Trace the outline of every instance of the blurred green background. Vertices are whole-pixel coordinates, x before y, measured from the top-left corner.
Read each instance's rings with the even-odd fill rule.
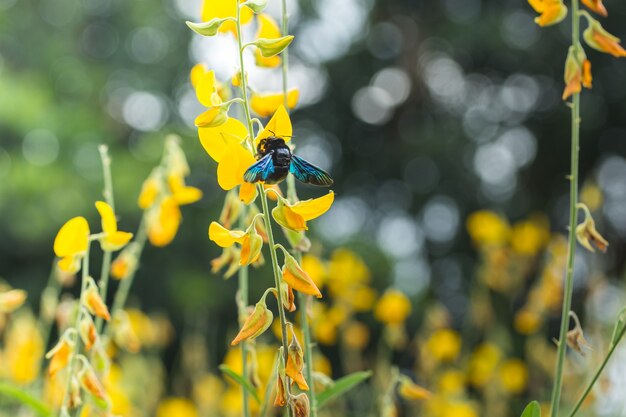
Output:
[[[327,215],[314,223],[311,236],[329,250],[340,245],[351,247],[364,256],[373,272],[374,286],[381,290],[392,284],[414,297],[426,296],[442,301],[459,324],[467,309],[467,289],[473,279],[476,255],[465,232],[466,215],[480,208],[490,208],[516,220],[536,211],[546,213],[554,231],[566,232],[569,156],[569,110],[561,100],[563,66],[568,46],[569,23],[543,30],[533,23],[534,13],[525,1],[444,0],[440,1],[398,0],[288,1],[294,43],[290,50],[290,85],[301,88],[301,102],[292,117],[298,153],[330,171],[335,179],[336,204]],[[236,319],[233,298],[237,283],[211,274],[209,262],[220,252],[207,238],[208,224],[219,216],[224,195],[215,182],[215,164],[201,148],[192,120],[201,110],[188,80],[189,69],[199,61],[215,69],[219,79],[227,80],[237,67],[226,37],[202,40],[185,26],[184,20],[199,20],[199,0],[0,0],[0,275],[15,286],[27,289],[33,302],[44,287],[53,258],[52,243],[57,230],[70,216],[85,215],[96,230],[99,219],[92,203],[101,198],[102,177],[97,144],[109,144],[112,156],[115,197],[121,230],[135,230],[141,215],[136,203],[141,184],[158,161],[166,133],[179,133],[192,170],[188,183],[204,190],[201,202],[183,208],[184,222],[174,242],[165,249],[149,247],[144,254],[131,302],[149,311],[166,310],[176,325],[209,326],[211,332],[223,336]],[[615,277],[623,271],[626,224],[626,63],[588,49],[593,65],[593,90],[583,92],[582,109],[581,173],[583,180],[597,182],[604,195],[604,205],[596,220],[612,246],[602,268]],[[610,18],[602,23],[613,34],[626,39],[626,3],[608,0]],[[251,85],[260,91],[280,89],[280,73],[250,72]],[[260,274],[252,280],[252,294],[260,293],[267,285]],[[584,280],[589,257],[580,256],[578,280]],[[270,0],[269,12],[278,17],[279,1]],[[223,352],[223,337],[214,337],[215,352]],[[303,186],[300,197],[316,196],[317,191]]]

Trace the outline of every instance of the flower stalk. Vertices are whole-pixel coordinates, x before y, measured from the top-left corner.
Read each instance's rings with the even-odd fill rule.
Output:
[[[111,159],[108,153],[108,146],[103,144],[98,147],[102,164],[104,184],[104,188],[103,195],[107,204],[115,211],[114,199],[111,170]],[[112,251],[106,250],[103,249],[103,257],[99,285],[101,298],[106,302],[112,257]],[[103,322],[102,318],[98,317],[95,324],[98,333],[102,330]]]
[[[555,377],[551,399],[551,417],[558,417],[562,388],[564,363],[567,344],[565,342],[569,325],[569,314],[571,307],[573,288],[573,273],[576,244],[576,237],[578,189],[579,139],[580,112],[580,92],[574,93],[571,107],[571,135],[570,188],[568,252],[567,259],[565,282],[559,339],[555,369]],[[580,27],[579,0],[572,0],[571,4],[572,28],[572,44],[574,48],[580,48]]]

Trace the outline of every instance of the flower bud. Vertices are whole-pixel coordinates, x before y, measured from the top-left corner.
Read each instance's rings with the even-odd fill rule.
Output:
[[[579,43],[577,47],[570,46],[566,62],[564,74],[564,78],[566,86],[563,92],[562,99],[564,100],[573,94],[579,93],[581,90],[581,85],[591,89],[592,78],[591,71],[591,63],[586,57],[585,53],[581,45]]]
[[[302,269],[294,257],[284,250],[285,259],[285,263],[282,269],[282,280],[294,289],[305,294],[316,296],[317,298],[321,298],[322,294],[316,285],[306,272]]]
[[[583,347],[590,348],[590,345],[584,337],[583,331],[579,320],[577,315],[573,311],[569,311],[569,316],[574,320],[575,326],[572,330],[569,330],[567,334],[566,339],[568,346],[576,351],[583,356],[585,356],[585,351],[584,353]]]
[[[267,307],[265,301],[265,294],[262,299],[256,304],[252,313],[248,316],[239,332],[235,338],[231,343],[232,347],[244,340],[253,340],[267,330],[271,324],[273,319],[273,314]]]
[[[407,400],[422,400],[429,399],[432,395],[432,393],[424,388],[414,383],[412,380],[405,376],[400,377],[400,384],[398,390],[399,395],[403,398]]]
[[[276,390],[277,394],[274,402],[274,406],[278,407],[282,407],[286,405],[287,401],[286,394],[286,386],[285,380],[286,376],[285,369],[284,352],[283,347],[280,347],[278,356],[277,373]]]
[[[599,234],[595,227],[595,223],[587,207],[583,204],[579,204],[578,207],[583,209],[585,213],[585,220],[576,227],[576,236],[579,243],[591,252],[595,252],[594,246],[605,253],[609,244],[607,240]]]
[[[295,36],[289,35],[278,38],[272,39],[263,38],[255,40],[254,45],[258,48],[260,52],[263,57],[268,58],[280,54],[283,50],[287,48],[292,41]]]
[[[294,293],[291,287],[285,282],[281,282],[280,286],[281,296],[283,306],[288,312],[292,312],[296,310],[295,299]]]
[[[583,37],[586,43],[591,47],[599,51],[613,55],[615,57],[626,57],[626,50],[620,46],[620,39],[606,31],[598,21],[589,17],[588,20],[589,24],[587,28],[583,33]]]
[[[49,370],[49,375],[53,378],[57,372],[66,367],[69,362],[70,357],[74,348],[75,343],[70,338],[67,330],[61,337],[57,344],[45,355],[45,359],[50,359]]]
[[[248,265],[254,262],[259,258],[263,244],[263,238],[257,233],[254,222],[247,228],[246,234],[243,238],[241,245],[240,264],[242,266]]]
[[[302,373],[304,366],[304,353],[301,346],[298,341],[292,326],[290,326],[291,337],[291,341],[288,347],[287,363],[285,369],[286,374],[296,383],[301,390],[308,390],[309,388],[307,383]]]
[[[78,407],[82,404],[82,400],[80,390],[80,386],[79,382],[75,376],[72,376],[71,378],[68,396],[68,408],[73,409]]]
[[[79,329],[78,327],[79,334],[85,346],[85,351],[90,351],[96,341],[98,336],[96,328],[93,321],[90,316],[84,315],[79,324]]]
[[[306,393],[301,393],[295,396],[291,395],[289,401],[291,406],[293,417],[310,417],[310,405],[308,397]]]
[[[85,306],[90,313],[107,321],[111,320],[110,319],[110,315],[107,307],[100,296],[100,295],[95,284],[90,285],[86,292],[85,296],[84,301]]]
[[[105,389],[91,366],[87,363],[86,358],[83,362],[83,367],[79,373],[78,376],[80,383],[84,390],[90,394],[98,406],[102,407],[106,406],[108,399]]]

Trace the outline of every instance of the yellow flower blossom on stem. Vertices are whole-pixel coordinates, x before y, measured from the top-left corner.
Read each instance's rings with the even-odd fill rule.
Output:
[[[312,295],[318,298],[322,298],[322,294],[311,278],[302,268],[294,257],[281,245],[276,245],[276,247],[282,249],[285,258],[285,262],[282,268],[282,280],[295,290],[305,294]]]
[[[272,323],[273,319],[273,313],[267,307],[265,300],[267,293],[267,291],[255,306],[255,308],[245,321],[239,332],[231,343],[231,346],[235,346],[245,340],[252,340],[254,339],[266,331]]]
[[[459,334],[455,331],[451,329],[447,329],[443,328],[435,331],[429,338],[426,343],[426,347],[431,357],[438,361],[447,362],[452,362],[457,358],[461,348],[462,340]]]
[[[100,296],[98,289],[94,282],[91,280],[84,296],[84,302],[85,306],[90,313],[105,320],[109,321],[111,317],[106,305]]]
[[[266,39],[273,39],[281,37],[281,32],[275,20],[269,15],[265,13],[262,13],[257,16],[258,28],[255,39],[265,38]],[[258,49],[255,49],[255,61],[258,66],[263,67],[275,68],[281,64],[281,58],[279,54],[268,58],[264,57]]]
[[[224,124],[213,127],[200,127],[198,130],[200,142],[205,150],[216,162],[220,162],[229,145],[234,144],[239,144],[247,137],[247,131],[245,126],[238,120],[234,118],[228,118]]]
[[[243,176],[245,172],[256,160],[250,151],[239,144],[235,143],[231,143],[227,147],[218,164],[217,173],[217,177],[218,183],[223,190],[230,190],[237,186],[242,184],[245,182]]]
[[[587,249],[592,252],[595,252],[594,246],[604,252],[606,252],[609,244],[607,240],[596,230],[595,223],[587,207],[583,204],[579,202],[578,207],[584,211],[585,215],[585,220],[577,226],[575,231],[578,242]]]
[[[27,297],[26,291],[19,289],[13,289],[0,293],[0,313],[10,313],[14,311],[20,307],[25,301]]]
[[[410,301],[406,295],[400,291],[395,289],[388,289],[379,300],[375,307],[374,314],[377,319],[382,322],[390,325],[403,323],[410,314],[412,309]]]
[[[174,197],[169,196],[162,199],[160,203],[147,217],[147,232],[149,240],[153,246],[162,247],[168,245],[174,238],[178,230],[182,218],[182,214],[178,205]]]
[[[202,4],[201,15],[201,19],[204,21],[209,21],[215,18],[233,18],[233,21],[224,22],[220,27],[218,31],[222,33],[231,32],[236,38],[237,34],[236,25],[234,21],[239,6],[235,1],[229,0],[204,0]],[[242,25],[250,22],[253,16],[253,12],[247,7],[243,7],[241,10],[241,14],[240,18]],[[244,0],[240,0],[240,4],[244,2]]]
[[[566,85],[562,95],[562,99],[565,100],[572,95],[580,92],[583,85],[587,88],[591,88],[592,81],[591,68],[591,63],[586,57],[581,45],[578,45],[578,47],[570,46],[565,66],[564,77],[565,83]]]
[[[327,194],[318,198],[300,201],[293,204],[281,197],[279,197],[277,206],[272,211],[272,216],[277,223],[286,228],[295,231],[301,231],[308,230],[307,221],[314,219],[320,216],[329,210],[334,200],[334,192],[331,191]]]
[[[401,397],[408,400],[425,400],[429,399],[433,395],[430,391],[414,383],[412,380],[405,376],[400,377],[400,383],[398,388],[398,392]]]
[[[285,368],[285,372],[287,376],[292,379],[292,382],[296,383],[301,390],[308,390],[309,388],[302,372],[304,367],[304,353],[294,331],[293,326],[289,326],[291,335],[291,341],[288,347],[288,351],[287,360]]]
[[[507,221],[499,215],[491,211],[485,210],[481,210],[471,214],[468,218],[466,226],[472,240],[479,245],[501,245],[507,242],[510,235],[510,227]]]
[[[210,240],[214,241],[219,247],[227,248],[237,243],[241,244],[240,261],[240,266],[248,265],[256,261],[260,256],[263,243],[263,238],[257,233],[255,225],[257,217],[255,217],[246,231],[234,230],[228,230],[215,221],[210,224],[208,235]]]
[[[97,201],[95,205],[101,217],[102,228],[104,236],[99,239],[103,250],[106,251],[117,251],[123,247],[133,238],[133,233],[118,231],[117,226],[117,222],[115,214],[111,206],[105,202],[101,201]]]
[[[198,412],[196,407],[193,402],[186,398],[174,397],[170,397],[161,401],[157,407],[156,416],[159,417],[198,417]]]
[[[617,58],[622,57],[626,57],[626,51],[620,44],[620,39],[606,31],[597,20],[593,19],[587,14],[582,14],[588,18],[589,25],[583,33],[583,38],[587,44],[598,51],[610,54]]]
[[[562,0],[528,0],[529,3],[537,13],[541,15],[535,18],[535,22],[540,26],[548,26],[556,24],[564,20],[567,15],[567,7],[563,4]]]
[[[59,268],[65,272],[76,273],[80,268],[80,260],[87,249],[89,241],[89,236],[90,230],[87,221],[84,217],[79,216],[71,219],[64,224],[59,231],[54,242],[54,251],[57,257],[62,258],[59,262]]]
[[[66,332],[60,339],[56,345],[45,355],[46,359],[50,359],[49,370],[49,375],[53,377],[62,369],[68,365],[71,354],[74,348],[75,344]]]
[[[504,389],[511,394],[519,394],[526,388],[528,381],[528,369],[522,360],[514,358],[516,359],[509,359],[503,363],[499,371],[500,380]]]
[[[250,107],[255,113],[262,117],[268,117],[273,114],[275,114],[282,106],[284,110],[285,97],[284,93],[281,92],[264,93],[263,94],[257,93],[251,95],[250,102]],[[293,88],[287,92],[287,105],[291,110],[297,105],[299,98],[299,89]],[[287,134],[282,131],[275,131],[272,129],[278,136],[287,136]],[[274,58],[264,58],[262,59],[270,60]]]

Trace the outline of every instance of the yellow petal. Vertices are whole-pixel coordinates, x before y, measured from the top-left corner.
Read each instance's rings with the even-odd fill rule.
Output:
[[[252,228],[250,232],[246,233],[242,240],[241,244],[240,263],[241,266],[248,265],[254,262],[259,258],[263,244],[263,238]]]
[[[238,144],[229,144],[218,165],[217,172],[217,177],[219,185],[225,190],[229,190],[240,184],[244,183],[243,175],[250,166],[256,162],[256,160],[250,152]]]
[[[90,230],[87,220],[82,215],[71,219],[62,226],[57,235],[54,242],[54,252],[59,257],[64,257],[71,256],[85,252],[87,248]]]
[[[200,127],[214,127],[219,126],[225,123],[228,119],[228,115],[226,111],[221,107],[212,107],[195,118],[195,126]]]
[[[138,205],[140,208],[145,210],[153,204],[158,196],[161,188],[159,182],[151,176],[144,181],[140,194],[138,198]]]
[[[200,81],[208,71],[205,65],[201,63],[197,63],[199,64],[194,65],[191,70],[190,73],[190,81],[195,90],[196,89],[198,84]]]
[[[198,129],[200,141],[205,150],[216,162],[220,161],[228,145],[234,143],[241,143],[246,137],[248,133],[246,128],[242,122],[234,118],[229,118],[224,124],[214,127],[202,127]]]
[[[256,185],[251,183],[244,182],[240,185],[239,192],[239,199],[247,205],[251,204],[256,198],[258,193]]]
[[[204,0],[202,5],[201,18],[204,21],[208,21],[214,18],[236,17],[236,9],[238,6],[236,2],[232,0]],[[233,22],[226,22],[220,26],[219,32],[223,33],[230,32],[236,36],[236,24]],[[253,13],[248,7],[244,7],[241,11],[240,19],[242,24],[246,24],[252,19]]]
[[[263,13],[258,15],[258,30],[255,37],[256,39],[263,38],[269,39],[281,37],[280,29],[274,19],[268,14]],[[268,58],[262,56],[260,50],[256,49],[255,52],[255,61],[258,66],[273,68],[279,66],[281,62],[281,57],[278,55]]]
[[[280,204],[272,210],[272,215],[276,222],[282,226],[288,229],[296,231],[303,231],[308,230],[305,220],[298,214],[292,211],[291,208],[286,205]]]
[[[203,194],[201,190],[195,187],[189,186],[184,185],[184,179],[179,176],[173,175],[168,177],[168,183],[172,192],[173,196],[175,200],[178,205],[182,205],[191,204],[201,199]]]
[[[196,95],[200,103],[206,107],[213,107],[214,105],[211,99],[212,95],[216,92],[215,81],[215,74],[213,70],[202,73],[197,81],[196,90]]]
[[[250,107],[255,113],[262,117],[268,117],[274,114],[273,120],[281,109],[286,113],[284,107],[284,94],[280,92],[277,93],[253,94],[250,100]],[[285,122],[285,115],[280,113],[279,119],[274,122],[279,124],[268,128],[272,122],[271,119],[266,128],[257,139],[260,140],[261,138],[271,136],[270,130],[274,132],[276,136],[283,136],[288,140],[287,136],[291,136],[291,123],[287,116],[288,126]],[[291,110],[295,107],[299,98],[299,90],[295,88],[289,90],[287,94],[287,105]],[[265,134],[267,129],[267,134]]]
[[[171,242],[177,233],[182,217],[179,207],[174,198],[170,196],[162,200],[157,210],[154,215],[152,215],[148,223],[148,237],[150,241],[154,246],[161,247],[165,246]]]
[[[238,230],[234,230],[232,231],[225,228],[215,221],[210,224],[208,235],[209,233],[209,239],[215,242],[219,246],[224,248],[232,246],[236,242],[241,244],[244,240],[245,232]]]
[[[291,209],[296,213],[303,217],[305,221],[311,220],[320,216],[326,212],[331,206],[334,200],[334,192],[330,191],[327,195],[318,198],[298,202],[291,206]]]
[[[133,237],[133,233],[118,231],[109,234],[100,240],[103,250],[108,251],[115,251],[119,250],[127,244]]]
[[[105,202],[101,201],[96,201],[95,205],[101,217],[101,221],[102,227],[103,232],[108,234],[111,233],[115,233],[117,230],[117,223],[116,219],[115,214],[111,206]]]
[[[70,274],[74,274],[80,270],[80,257],[74,256],[67,256],[59,260],[58,266],[61,270]]]

